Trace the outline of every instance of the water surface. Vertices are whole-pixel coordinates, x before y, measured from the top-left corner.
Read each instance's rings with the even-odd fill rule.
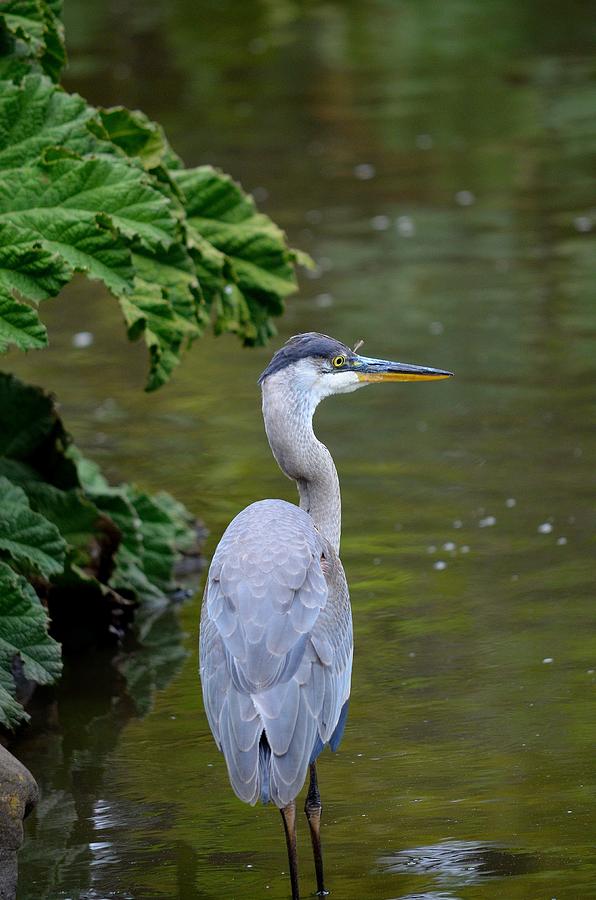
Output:
[[[342,553],[353,600],[356,649],[350,719],[339,754],[321,758],[325,852],[332,897],[378,900],[569,900],[596,897],[594,551],[596,318],[593,165],[596,93],[592,11],[579,1],[554,10],[536,2],[315,2],[98,4],[80,0],[66,6],[71,62],[68,84],[97,103],[138,106],[163,123],[187,163],[215,162],[233,173],[317,263],[280,325],[280,340],[300,330],[322,330],[347,341],[366,338],[364,353],[453,369],[457,377],[449,383],[378,386],[327,402],[317,414],[317,431],[336,457],[345,505]],[[20,898],[286,898],[289,892],[282,829],[275,809],[244,807],[232,794],[201,708],[195,668],[199,596],[155,624],[144,650],[70,663],[50,705],[42,694],[37,723],[15,746],[42,786],[43,801],[31,821],[21,863]],[[158,395],[141,394],[146,361],[141,347],[128,347],[114,301],[99,286],[80,281],[43,309],[53,345],[49,351],[9,359],[16,372],[57,392],[71,432],[111,477],[177,493],[209,526],[208,554],[231,517],[254,498],[295,495],[270,456],[262,426],[256,380],[272,351],[243,351],[232,338],[202,340]],[[303,892],[315,890],[305,824],[300,822]],[[71,336],[86,329],[95,335],[90,349],[74,350]]]

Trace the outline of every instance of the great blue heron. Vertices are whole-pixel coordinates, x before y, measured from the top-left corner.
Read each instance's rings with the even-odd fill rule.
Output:
[[[209,571],[202,608],[200,640],[200,670],[205,711],[217,746],[224,754],[231,784],[238,797],[247,803],[272,802],[281,810],[286,837],[293,900],[299,899],[296,841],[295,801],[310,768],[310,782],[305,806],[312,842],[318,894],[325,894],[320,837],[321,801],[317,783],[316,759],[327,743],[335,751],[341,739],[347,715],[353,651],[352,622],[348,588],[340,557],[341,504],[338,476],[330,452],[315,436],[311,420],[319,401],[333,394],[351,392],[371,382],[436,380],[450,377],[451,372],[364,357],[340,342],[323,334],[307,333],[292,337],[275,355],[260,377],[265,427],[271,450],[282,471],[298,485],[300,507],[281,500],[259,500],[233,518],[217,547]]]

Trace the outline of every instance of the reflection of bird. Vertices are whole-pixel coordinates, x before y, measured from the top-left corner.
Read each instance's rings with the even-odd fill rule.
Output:
[[[341,517],[339,480],[331,455],[313,433],[312,418],[318,403],[329,395],[354,391],[370,382],[432,380],[449,377],[448,372],[363,357],[335,339],[313,332],[292,337],[274,356],[260,378],[266,432],[273,453],[283,472],[298,484],[300,507],[278,499],[255,502],[237,515],[227,528],[212,559],[202,609],[200,644],[200,669],[205,710],[216,742],[224,754],[232,787],[239,798],[248,803],[272,801],[281,810],[287,843],[293,899],[299,898],[296,849],[295,800],[310,768],[310,782],[305,809],[310,828],[319,894],[325,893],[319,829],[321,805],[314,762],[327,743],[335,750],[341,739],[347,714],[353,650],[351,611],[347,583],[339,556]]]

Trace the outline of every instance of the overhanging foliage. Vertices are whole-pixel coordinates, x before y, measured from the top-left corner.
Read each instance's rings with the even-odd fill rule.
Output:
[[[144,339],[151,359],[147,390],[156,389],[168,380],[183,351],[211,322],[216,332],[236,332],[245,344],[263,344],[274,332],[272,319],[283,311],[285,297],[296,289],[294,265],[299,256],[288,248],[284,234],[268,217],[257,212],[253,200],[230,178],[209,165],[187,170],[168,144],[161,128],[141,114],[118,107],[108,110],[94,108],[78,95],[67,93],[55,83],[65,59],[58,3],[44,0],[12,0],[0,6],[0,160],[0,353],[12,345],[27,351],[45,346],[49,339],[38,313],[40,304],[55,296],[77,271],[102,282],[119,301],[130,340]]]
[[[49,340],[39,312],[77,272],[102,282],[119,303],[130,340],[144,340],[151,358],[146,390],[154,390],[167,382],[183,351],[211,324],[216,333],[235,332],[245,344],[263,344],[274,331],[273,318],[283,311],[285,297],[296,289],[294,264],[309,261],[287,247],[285,236],[230,177],[207,165],[187,170],[167,142],[161,127],[136,110],[95,108],[57,84],[65,59],[60,0],[5,0],[0,6],[0,354],[12,347],[29,351],[46,346]],[[133,607],[143,601],[144,616],[139,628],[149,630],[152,616],[173,586],[172,575],[176,559],[195,544],[195,526],[184,507],[166,494],[149,495],[131,485],[110,486],[95,465],[83,457],[71,443],[50,396],[0,372],[0,726],[11,728],[28,717],[18,699],[28,682],[51,683],[62,668],[59,640],[68,642],[70,621],[89,623],[92,635],[121,634]],[[47,633],[50,611],[53,637]]]
[[[27,716],[15,699],[17,684],[22,677],[44,684],[54,680],[61,668],[59,644],[47,635],[47,616],[44,606],[52,608],[56,595],[75,593],[78,605],[101,603],[105,611],[105,629],[117,632],[122,611],[132,602],[161,600],[173,587],[173,566],[181,551],[191,549],[195,537],[192,519],[182,505],[165,494],[151,496],[128,485],[109,486],[95,465],[83,457],[72,444],[50,396],[0,372],[0,725],[13,726]]]

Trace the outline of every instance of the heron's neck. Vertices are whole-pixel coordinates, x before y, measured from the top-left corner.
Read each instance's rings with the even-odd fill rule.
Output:
[[[282,471],[290,478],[296,481],[300,497],[300,507],[310,514],[317,528],[339,553],[341,526],[341,501],[338,475],[330,452],[315,436],[312,425],[312,419],[317,404],[308,393],[298,390],[291,384],[284,383],[283,378],[272,375],[263,382],[263,414],[267,436],[274,456]]]

